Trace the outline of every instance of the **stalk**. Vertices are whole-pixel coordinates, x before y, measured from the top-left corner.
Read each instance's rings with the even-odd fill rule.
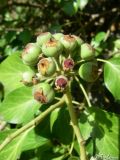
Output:
[[[87,160],[87,158],[85,146],[85,142],[81,133],[80,129],[78,125],[78,121],[73,107],[72,101],[72,97],[70,92],[70,88],[68,87],[66,90],[66,92],[64,96],[65,96],[65,101],[67,105],[69,112],[71,120],[71,123],[75,133],[79,146],[80,150],[80,160]]]

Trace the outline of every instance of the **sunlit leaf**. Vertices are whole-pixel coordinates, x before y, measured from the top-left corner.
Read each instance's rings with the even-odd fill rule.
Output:
[[[106,61],[105,65],[104,66],[104,78],[105,84],[107,88],[112,94],[116,100],[120,100],[120,57],[115,57],[117,58],[111,58],[110,60]]]
[[[5,95],[6,95],[13,90],[22,86],[23,86],[23,83],[21,81],[23,72],[30,70],[28,66],[24,65],[20,57],[20,53],[15,53],[10,56],[0,64],[0,81],[4,86]]]
[[[32,88],[26,87],[22,87],[13,91],[9,94],[8,95],[1,104],[0,107],[0,116],[6,121],[13,123],[25,123],[27,122],[33,118],[40,105],[36,100],[34,100],[32,93]]]

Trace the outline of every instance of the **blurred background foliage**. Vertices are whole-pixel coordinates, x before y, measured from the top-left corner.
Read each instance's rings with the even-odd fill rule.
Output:
[[[50,31],[51,33],[62,32],[65,34],[74,34],[80,36],[85,41],[92,44],[96,49],[96,54],[101,56],[104,58],[109,58],[113,55],[114,51],[114,45],[113,40],[120,37],[120,0],[4,0],[0,0],[0,63],[8,56],[14,53],[19,50],[21,51],[25,45],[29,42],[33,42],[36,40],[36,36],[41,32]],[[101,83],[104,86],[102,78],[101,81],[96,83],[94,87],[90,86],[92,88],[91,92],[93,100],[93,103],[99,102],[100,103],[107,107],[105,109],[111,110],[117,113],[120,109],[116,109],[119,104],[114,102],[114,99],[110,93],[106,89],[101,87]],[[110,107],[114,104],[117,107]]]

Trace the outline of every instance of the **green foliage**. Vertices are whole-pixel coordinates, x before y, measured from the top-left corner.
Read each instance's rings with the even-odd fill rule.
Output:
[[[34,99],[32,95],[32,88],[25,87],[21,87],[17,89],[8,94],[3,102],[0,107],[0,115],[2,115],[3,119],[8,122],[16,124],[17,123],[26,123],[33,119],[35,115],[35,114],[39,108],[40,104],[35,100]]]
[[[117,58],[112,58],[107,61],[106,62],[104,68],[104,78],[105,84],[106,86],[113,95],[114,96],[116,100],[120,100],[120,84],[119,86],[120,78],[120,59],[119,57]]]

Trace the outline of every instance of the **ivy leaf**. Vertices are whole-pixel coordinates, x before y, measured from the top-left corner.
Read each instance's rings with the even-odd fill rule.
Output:
[[[81,113],[80,118],[79,124],[84,138],[86,140],[90,139],[91,146],[94,146],[93,147],[93,153],[97,154],[98,155],[103,155],[101,156],[105,157],[109,156],[112,160],[113,157],[118,158],[119,156],[119,127],[120,117],[117,115],[116,114],[107,112],[95,107],[93,107],[89,109],[87,113]],[[89,147],[87,149],[88,152],[92,154],[91,149],[91,147],[90,146],[90,150],[88,149]],[[75,147],[76,149],[76,146]]]
[[[34,115],[40,106],[40,104],[35,100],[34,99],[32,95],[32,88],[26,87],[25,86],[20,88],[19,88],[13,91],[9,94],[8,95],[1,104],[0,107],[0,117],[1,117],[6,121],[10,122],[11,123],[26,123],[31,120],[34,116]]]
[[[53,126],[55,122],[56,121],[59,114],[60,108],[58,108],[53,111],[52,112],[50,116],[50,126],[51,132],[53,127]]]
[[[0,160],[15,160],[19,158],[20,158],[21,152],[28,150],[34,149],[38,147],[44,147],[42,146],[47,147],[51,145],[51,144],[49,140],[36,134],[34,129],[32,128],[29,129],[13,140],[4,148],[3,149],[0,153]],[[6,136],[6,131],[2,131],[4,132],[0,133],[0,137],[3,137],[5,133]],[[7,130],[7,134],[9,133]],[[11,129],[10,132],[11,134]]]
[[[72,140],[73,134],[73,130],[70,124],[70,119],[68,111],[66,108],[67,107],[64,107],[60,109],[53,113],[54,115],[53,120],[51,117],[51,122],[50,122],[52,125],[52,134],[54,138],[59,139],[60,142],[64,144],[70,144]]]
[[[105,65],[104,66],[104,78],[105,84],[107,88],[113,95],[116,100],[120,100],[120,57],[115,57],[117,58],[111,58],[110,60],[106,61]]]
[[[80,9],[83,10],[87,4],[89,0],[77,0],[77,2],[79,6]]]
[[[28,66],[24,65],[20,57],[20,53],[17,53],[17,52],[13,54],[4,60],[0,65],[0,81],[3,85],[4,86],[5,96],[9,93],[15,89],[19,88],[19,87],[23,86],[23,83],[19,81],[21,81],[23,72],[30,70],[30,68]]]

